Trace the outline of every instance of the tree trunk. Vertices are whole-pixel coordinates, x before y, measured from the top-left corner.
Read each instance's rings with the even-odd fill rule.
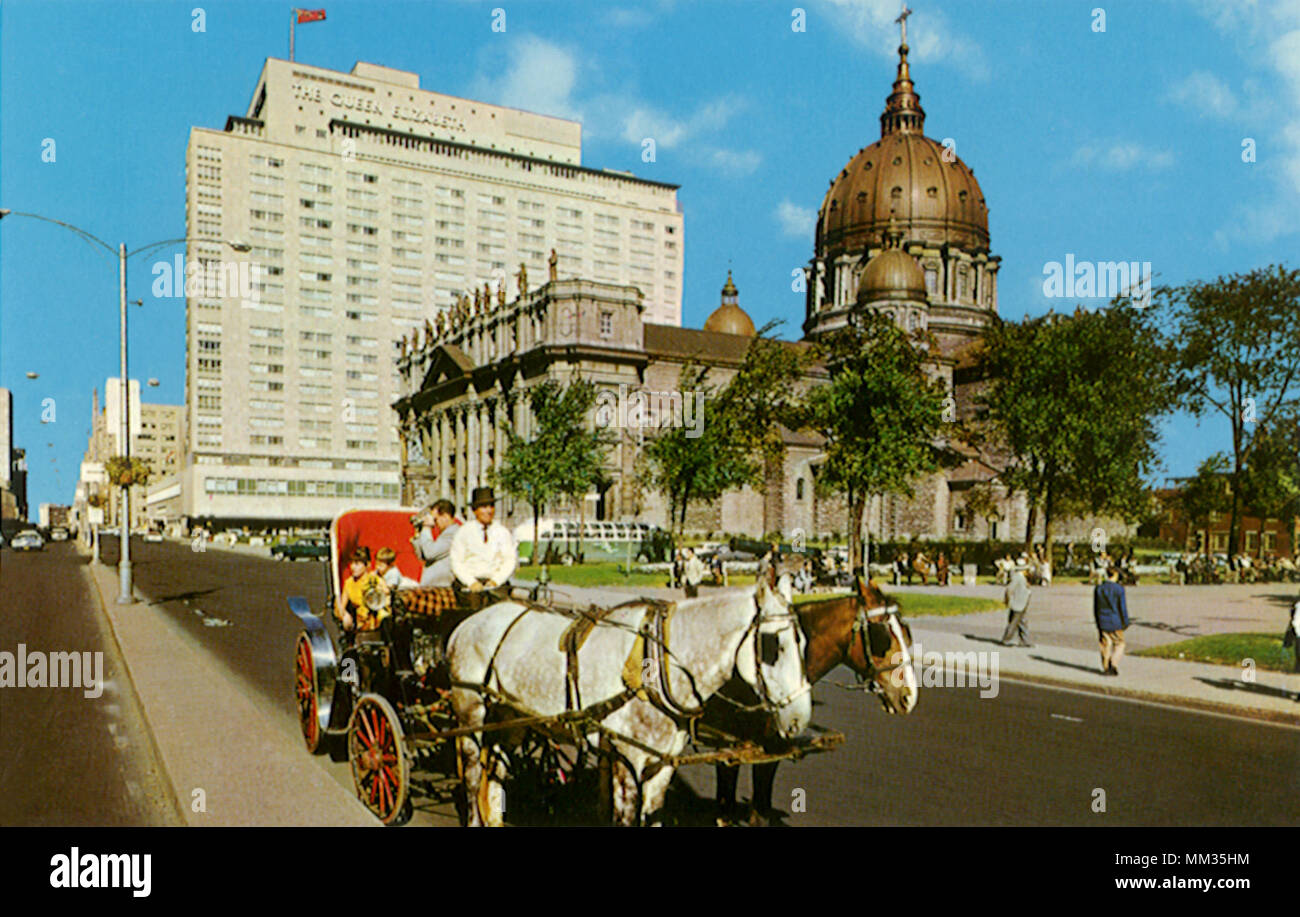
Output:
[[[532,553],[532,564],[537,565],[539,561],[539,548],[538,544],[539,536],[539,524],[540,508],[539,504],[533,503],[533,530]]]
[[[1053,514],[1053,494],[1051,485],[1049,482],[1044,503],[1044,524],[1045,528],[1044,539],[1044,558],[1047,563],[1051,564],[1053,538],[1052,534]]]
[[[582,556],[583,533],[585,526],[585,492],[579,495],[579,522],[578,537],[575,560],[579,560]]]
[[[864,501],[861,494],[856,494],[849,491],[849,509],[850,513],[849,528],[849,552],[850,562],[854,571],[861,569],[864,578],[869,578],[869,571],[862,562],[861,555],[861,530],[864,511]]]
[[[1036,495],[1027,492],[1028,506],[1025,539],[1025,551],[1032,551],[1033,534],[1037,519],[1037,502]]]

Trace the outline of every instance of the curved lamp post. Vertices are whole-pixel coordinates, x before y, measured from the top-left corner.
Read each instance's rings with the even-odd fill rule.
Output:
[[[75,225],[33,213],[13,211],[0,207],[0,219],[13,215],[27,217],[58,225],[75,233],[85,241],[98,246],[117,258],[119,287],[121,388],[122,406],[119,437],[123,457],[130,458],[129,425],[129,391],[127,329],[126,266],[128,258],[154,251],[166,246],[191,241],[219,241],[194,237],[182,237],[155,242],[128,252],[124,243],[115,247]],[[119,527],[121,548],[119,564],[119,605],[133,602],[132,566],[130,556],[130,506],[129,485],[122,485],[120,505],[122,509]],[[248,252],[252,248],[247,244],[223,240],[235,252]]]

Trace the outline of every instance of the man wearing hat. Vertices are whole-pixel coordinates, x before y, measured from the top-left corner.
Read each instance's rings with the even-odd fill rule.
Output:
[[[474,607],[483,607],[492,601],[509,599],[508,581],[517,564],[517,547],[509,530],[495,521],[495,499],[491,487],[478,487],[473,490],[471,501],[473,517],[460,527],[451,545],[451,567],[453,575],[453,586],[464,604]]]

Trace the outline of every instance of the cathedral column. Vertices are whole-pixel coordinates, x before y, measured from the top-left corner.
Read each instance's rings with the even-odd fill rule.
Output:
[[[480,461],[478,411],[479,405],[475,403],[467,404],[466,417],[466,450],[467,454],[466,485],[467,489],[478,485],[480,473]]]

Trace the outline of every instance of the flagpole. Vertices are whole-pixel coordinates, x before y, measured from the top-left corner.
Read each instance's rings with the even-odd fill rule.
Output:
[[[290,27],[289,61],[294,61],[294,33],[297,14],[297,10],[291,8]]]

